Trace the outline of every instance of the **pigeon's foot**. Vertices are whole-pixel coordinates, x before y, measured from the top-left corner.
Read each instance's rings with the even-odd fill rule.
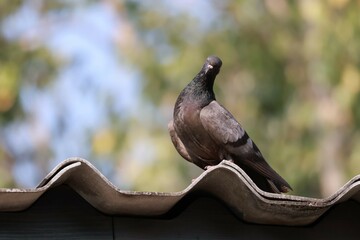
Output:
[[[221,161],[222,162],[218,164],[227,163],[233,163],[235,162],[231,159],[227,160],[229,159],[225,159]],[[205,166],[204,169],[207,170],[214,168],[214,167],[218,165],[207,165],[209,166]]]
[[[215,166],[211,165],[208,165],[207,167],[206,165],[204,169],[206,170],[209,170],[215,167],[216,165]]]
[[[227,160],[229,159],[225,159],[221,162],[228,163],[234,163],[234,160],[231,159]]]

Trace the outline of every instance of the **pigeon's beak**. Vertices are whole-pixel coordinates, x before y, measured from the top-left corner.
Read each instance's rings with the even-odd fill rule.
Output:
[[[206,70],[205,71],[205,75],[209,70],[213,69],[213,66],[211,64],[207,64]]]

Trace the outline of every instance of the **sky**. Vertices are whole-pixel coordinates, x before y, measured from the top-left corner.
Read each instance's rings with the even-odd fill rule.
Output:
[[[142,87],[142,76],[136,67],[127,65],[120,52],[116,50],[116,39],[120,37],[123,32],[122,19],[106,1],[101,1],[86,5],[74,3],[70,11],[54,11],[39,15],[39,9],[42,1],[32,0],[24,2],[22,7],[4,22],[0,25],[2,33],[9,40],[25,40],[29,49],[44,46],[52,52],[63,64],[55,79],[51,83],[40,89],[26,79],[23,79],[23,86],[20,93],[20,100],[26,114],[26,120],[13,122],[4,132],[9,149],[15,154],[16,161],[13,168],[13,172],[17,185],[24,187],[35,187],[45,174],[62,161],[69,157],[78,156],[89,159],[91,155],[88,139],[89,134],[110,124],[108,116],[109,112],[114,114],[119,118],[127,118],[139,115],[138,108],[144,104],[141,97]],[[204,32],[212,27],[212,21],[216,16],[216,12],[208,1],[171,1],[163,0],[158,6],[159,11],[169,10],[174,15],[185,13],[197,18]],[[34,155],[35,148],[46,144],[50,142],[51,153],[45,167],[39,167],[39,163],[32,161],[39,156]],[[116,181],[112,175],[113,161],[94,161],[95,166],[111,180]],[[143,7],[154,7],[145,2]],[[148,146],[138,146],[143,148]]]

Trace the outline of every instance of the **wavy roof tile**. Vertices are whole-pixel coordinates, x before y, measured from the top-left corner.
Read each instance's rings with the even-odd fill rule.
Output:
[[[182,199],[192,193],[205,192],[218,198],[231,209],[234,214],[245,221],[254,223],[296,226],[306,225],[314,222],[334,205],[352,199],[360,203],[360,175],[357,175],[330,197],[322,199],[312,198],[290,195],[268,193],[261,190],[257,187],[241,168],[236,165],[226,161],[204,172],[185,189],[179,192],[164,193],[160,192],[137,192],[120,190],[107,179],[89,162],[80,158],[71,158],[62,162],[47,175],[35,189],[14,189],[0,188],[0,211],[21,211],[31,206],[40,196],[53,187],[64,184],[68,185],[94,207],[105,214],[116,215],[151,216],[159,216],[167,213]]]

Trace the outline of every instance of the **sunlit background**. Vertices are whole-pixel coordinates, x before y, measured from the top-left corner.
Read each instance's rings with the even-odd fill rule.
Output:
[[[177,95],[199,70],[208,55],[217,54],[223,61],[223,66],[214,86],[218,101],[225,105],[242,124],[259,147],[267,160],[293,187],[293,193],[308,196],[328,196],[354,176],[360,173],[360,70],[360,1],[340,0],[316,1],[311,0],[295,1],[276,0],[222,1],[199,0],[119,1],[114,0],[98,1],[43,1],[39,0],[13,1],[0,0],[0,187],[34,187],[57,164],[69,157],[78,156],[87,159],[118,187],[125,190],[180,191],[203,171],[182,159],[172,145],[167,129]]]

